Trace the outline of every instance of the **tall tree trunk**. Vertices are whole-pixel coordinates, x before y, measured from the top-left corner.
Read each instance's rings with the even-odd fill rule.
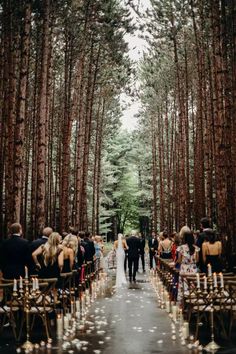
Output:
[[[157,158],[156,135],[154,119],[153,115],[151,115],[151,128],[152,148],[152,192],[153,196],[152,207],[152,231],[157,232]]]
[[[50,10],[50,0],[45,0],[44,3],[43,21],[43,25],[41,63],[40,83],[39,96],[38,119],[38,140],[37,163],[37,231],[41,232],[43,227],[45,226],[45,187],[46,179],[45,181],[46,163],[46,149],[47,145],[46,136],[46,125],[47,103],[47,83],[48,65],[49,43],[49,32]]]
[[[26,4],[25,13],[24,25],[22,38],[21,49],[20,77],[16,119],[15,140],[14,163],[14,219],[16,222],[20,222],[21,211],[23,178],[24,168],[23,164],[24,154],[25,125],[26,111],[26,100],[28,71],[29,57],[30,36],[31,18],[31,6],[30,2]]]

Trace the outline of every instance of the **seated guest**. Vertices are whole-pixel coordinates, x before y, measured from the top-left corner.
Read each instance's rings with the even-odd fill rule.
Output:
[[[222,272],[221,256],[222,252],[222,244],[221,242],[216,240],[216,236],[214,231],[212,229],[208,229],[206,230],[205,231],[205,236],[206,240],[202,245],[202,251],[203,261],[205,265],[205,271],[206,269],[208,264],[211,264],[212,270],[212,272],[216,272],[217,273]]]
[[[1,248],[0,255],[1,268],[3,273],[3,278],[10,279],[19,278],[20,276],[25,277],[25,266],[29,267],[31,263],[31,254],[29,244],[29,242],[22,237],[22,228],[19,223],[15,223],[10,226],[10,238],[3,241]]]
[[[47,242],[43,245],[41,245],[38,249],[33,252],[32,256],[38,270],[38,274],[39,278],[58,278],[63,268],[64,262],[64,255],[62,247],[59,246],[61,239],[60,233],[53,232],[49,237]]]
[[[172,247],[173,243],[172,242],[169,238],[168,234],[165,230],[163,233],[163,238],[164,238],[159,244],[158,251],[161,258],[166,259],[171,259],[172,257],[171,250],[172,252]]]
[[[73,269],[75,265],[75,258],[77,254],[78,248],[78,241],[77,237],[71,234],[68,234],[64,239],[62,242],[63,251],[64,257],[64,264],[62,272],[65,273],[71,272]]]

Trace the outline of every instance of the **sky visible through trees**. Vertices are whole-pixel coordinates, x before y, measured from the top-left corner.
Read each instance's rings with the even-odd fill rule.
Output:
[[[127,232],[133,227],[147,234],[152,230],[179,230],[185,223],[197,230],[202,216],[210,217],[226,249],[235,253],[236,219],[235,215],[236,151],[236,5],[234,0],[152,0],[148,2],[135,0],[120,1],[116,0],[55,0],[30,1],[0,0],[1,28],[0,79],[0,148],[0,222],[1,238],[6,237],[9,223],[20,221],[28,238],[33,239],[40,233],[44,225],[49,225],[61,232],[72,226],[113,237],[119,232]],[[123,130],[121,122],[128,119],[136,122],[135,129]],[[138,117],[132,120],[133,113]]]

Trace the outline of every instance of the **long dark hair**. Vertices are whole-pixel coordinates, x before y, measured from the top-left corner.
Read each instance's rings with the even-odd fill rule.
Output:
[[[188,245],[190,253],[190,255],[193,255],[195,251],[194,243],[195,243],[194,237],[192,232],[190,231],[186,231],[185,233],[184,231],[183,238],[183,243]]]
[[[207,242],[208,240],[210,244],[214,244],[216,241],[216,236],[215,232],[211,229],[208,229],[204,231],[206,238]]]

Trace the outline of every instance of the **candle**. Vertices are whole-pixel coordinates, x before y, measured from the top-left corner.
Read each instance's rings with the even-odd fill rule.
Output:
[[[38,278],[35,278],[35,289],[38,290],[39,290],[39,282]]]
[[[15,293],[17,290],[17,281],[18,280],[14,279],[14,283],[13,290]]]
[[[70,321],[72,317],[71,313],[68,312],[66,315],[66,317],[68,320],[69,321]]]
[[[179,308],[179,316],[180,328],[183,322],[183,312],[181,308]]]
[[[214,287],[217,288],[217,276],[215,272],[213,273]]]
[[[170,302],[168,301],[166,301],[166,312],[169,313],[170,313]]]
[[[57,337],[60,338],[62,337],[63,333],[63,318],[61,314],[57,315]]]
[[[28,279],[28,269],[26,265],[25,268],[25,279]]]
[[[221,288],[224,288],[224,284],[223,273],[220,273],[220,284]]]
[[[69,318],[66,316],[68,315],[64,316],[64,330],[68,329],[69,325]]]
[[[197,282],[197,287],[199,290],[200,286],[200,277],[199,273],[196,274]]]
[[[208,269],[208,277],[211,277],[212,275],[212,269],[211,264],[209,264],[207,265]]]
[[[76,300],[76,312],[80,312],[80,301],[78,300]]]
[[[71,314],[74,314],[75,311],[76,313],[75,309],[75,305],[74,301],[71,301]]]
[[[20,279],[19,288],[22,289],[23,287],[23,280],[21,276],[20,275]]]
[[[183,338],[186,339],[189,337],[189,323],[188,322],[184,322],[183,325]]]
[[[176,321],[177,319],[177,306],[175,305],[171,307],[173,308],[172,309],[173,321]]]
[[[207,290],[207,278],[208,277],[204,276],[204,290]]]
[[[35,291],[35,280],[36,279],[32,278],[32,290]]]

